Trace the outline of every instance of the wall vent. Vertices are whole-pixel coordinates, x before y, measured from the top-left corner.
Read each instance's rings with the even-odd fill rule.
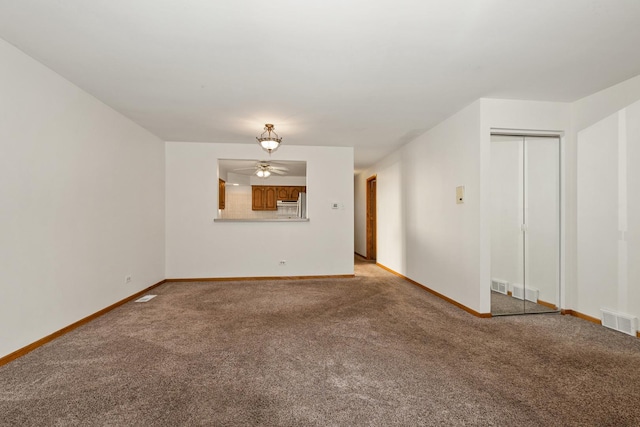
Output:
[[[507,295],[508,291],[508,282],[501,280],[496,279],[492,279],[491,284],[491,290],[502,294]]]
[[[602,325],[606,327],[629,335],[636,336],[637,326],[637,319],[636,317],[620,313],[604,309],[601,309],[602,319]]]
[[[534,288],[529,287],[525,288],[520,284],[514,284],[512,294],[513,297],[521,300],[525,299],[532,302],[537,303],[539,294],[539,290]]]

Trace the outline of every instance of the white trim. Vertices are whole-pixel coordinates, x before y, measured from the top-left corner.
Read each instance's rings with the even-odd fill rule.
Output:
[[[493,135],[518,136],[527,136],[532,137],[536,136],[541,137],[560,137],[564,136],[564,131],[556,130],[544,130],[522,129],[496,128],[490,128],[490,134]]]

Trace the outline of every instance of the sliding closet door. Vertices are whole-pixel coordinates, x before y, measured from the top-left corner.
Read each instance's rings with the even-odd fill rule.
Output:
[[[491,259],[492,295],[491,299],[492,315],[520,314],[525,312],[525,300],[513,295],[515,290],[523,289],[525,273],[524,266],[524,235],[522,230],[524,207],[524,141],[522,137],[516,136],[492,136],[491,145],[491,169],[492,173],[491,190]]]
[[[560,149],[559,138],[494,135],[491,141],[491,167],[492,171],[491,192],[492,221],[491,226],[491,272],[492,314],[497,315],[550,312],[559,309],[559,260],[560,248],[559,181]]]
[[[539,137],[525,137],[524,142],[525,169],[524,178],[525,190],[524,233],[525,299],[531,303],[525,305],[525,312],[541,312],[556,311],[559,306],[559,274],[560,240],[560,184],[559,179],[560,147],[559,138]]]

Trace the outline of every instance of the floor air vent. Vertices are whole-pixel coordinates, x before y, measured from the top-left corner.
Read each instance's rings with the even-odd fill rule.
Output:
[[[491,286],[491,290],[500,293],[507,295],[508,291],[508,282],[500,280],[494,279],[492,279]]]
[[[155,295],[146,295],[134,301],[137,302],[147,302],[153,298],[157,296]]]
[[[636,336],[637,326],[637,318],[632,316],[615,312],[609,310],[601,309],[602,317],[602,325],[609,328],[629,335]]]

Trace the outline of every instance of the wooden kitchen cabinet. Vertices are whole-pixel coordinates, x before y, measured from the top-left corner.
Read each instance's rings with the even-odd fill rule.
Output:
[[[291,186],[290,189],[289,196],[291,200],[297,200],[300,192],[306,192],[306,187],[302,186]]]
[[[277,201],[281,200],[290,201],[296,201],[300,192],[306,192],[306,186],[252,186],[252,210],[277,210]]]
[[[288,186],[281,186],[277,187],[277,200],[290,200],[290,187]]]
[[[225,181],[221,179],[219,179],[219,194],[218,192],[219,198],[219,209],[225,209],[225,205],[226,191],[225,192],[226,185]]]
[[[252,210],[264,210],[265,203],[264,194],[264,186],[252,186]]]
[[[277,188],[275,187],[267,187],[265,190],[265,210],[277,210],[277,193],[276,195]]]
[[[269,186],[252,186],[252,210],[277,210],[277,187]]]

